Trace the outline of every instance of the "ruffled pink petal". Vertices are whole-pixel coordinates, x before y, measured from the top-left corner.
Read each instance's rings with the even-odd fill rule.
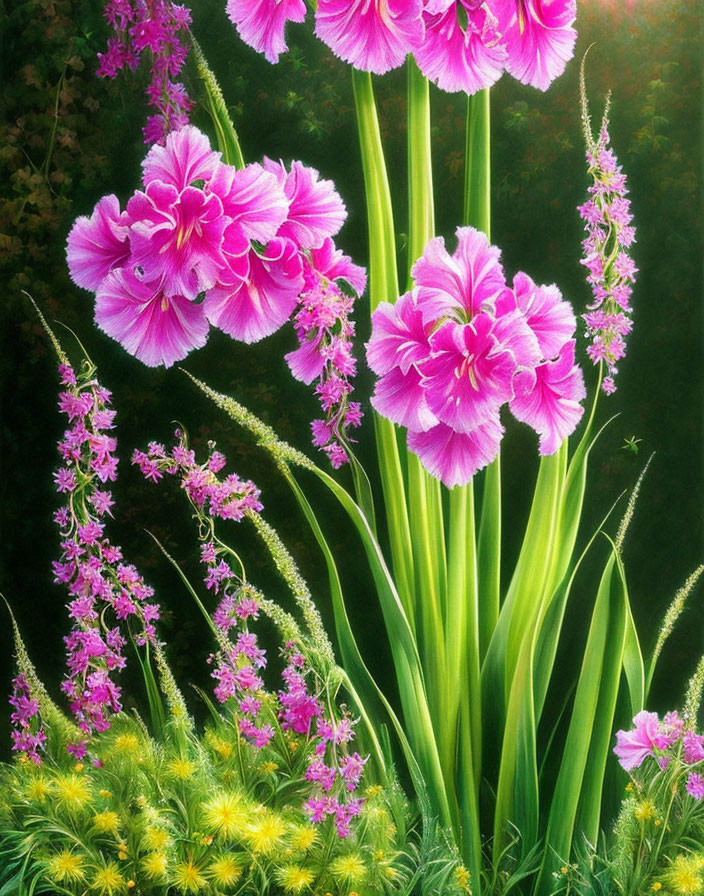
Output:
[[[70,275],[73,281],[79,286],[94,292],[110,271],[125,264],[130,252],[128,217],[120,211],[117,196],[109,195],[99,199],[90,218],[83,216],[77,218],[69,234],[67,242],[67,258]]]
[[[266,171],[261,165],[254,163],[239,171],[231,166],[220,166],[215,176],[207,187],[207,191],[218,196],[222,204],[224,214],[238,224],[249,239],[265,243],[274,238],[287,217],[290,203],[284,194],[283,188],[274,174]]]
[[[430,240],[422,255],[413,266],[412,273],[417,289],[417,303],[423,314],[424,319],[428,324],[448,315],[461,319],[469,319],[484,308],[495,304],[497,298],[506,288],[503,268],[499,262],[500,250],[490,244],[485,234],[471,227],[457,228],[458,245],[454,254],[450,256],[441,237]]]
[[[417,63],[423,74],[445,91],[454,92],[463,91],[470,95],[495,83],[502,74],[507,55],[505,47],[500,43],[495,20],[485,3],[480,5],[466,0],[456,0],[450,3],[435,3],[424,11],[425,36],[414,54]],[[466,15],[467,22],[466,29],[461,25],[458,16],[460,6]]]
[[[529,84],[545,91],[552,81],[564,71],[566,64],[573,56],[577,33],[572,26],[576,17],[576,0],[494,0],[494,8],[508,53],[506,69],[522,83]]]
[[[202,347],[206,342],[209,328],[203,308],[180,296],[165,296],[157,284],[144,282],[124,267],[114,271],[105,278],[96,295],[95,318],[97,325],[107,334],[118,341],[127,351],[148,366],[169,366],[185,357],[193,349]]]
[[[404,374],[399,367],[395,367],[377,380],[371,403],[377,412],[392,421],[413,431],[426,431],[439,422],[428,406],[420,375],[416,369],[412,367]]]
[[[221,166],[221,153],[212,150],[208,138],[195,127],[190,125],[169,133],[164,146],[156,144],[150,150],[142,163],[144,188],[155,179],[174,186],[179,192],[199,179],[207,183]]]
[[[442,423],[425,432],[409,432],[407,440],[409,449],[417,454],[426,470],[432,475],[439,479],[449,488],[468,484],[476,473],[494,460],[498,454],[503,431],[497,415],[470,433],[465,434],[459,433]]]
[[[557,359],[540,365],[533,371],[521,371],[514,380],[515,396],[508,406],[517,419],[532,426],[539,434],[539,451],[542,456],[555,453],[563,442],[575,429],[584,412],[580,403],[586,396],[582,370],[574,364],[575,350],[575,340],[570,340],[563,347]]]
[[[543,360],[543,356],[536,335],[530,327],[523,313],[517,308],[512,311],[497,316],[493,330],[493,335],[504,349],[510,352],[516,369],[525,368],[533,368]]]
[[[372,332],[370,340],[366,347],[368,365],[378,375],[383,375],[397,367],[406,374],[411,366],[420,363],[430,356],[430,348],[422,314],[416,305],[412,293],[408,292],[401,296],[394,305],[386,302],[379,303],[372,316]]]
[[[205,307],[207,318],[212,324],[234,338],[247,343],[253,343],[275,332],[290,316],[296,306],[298,297],[303,285],[302,264],[295,246],[290,241],[277,238],[270,242],[261,255],[253,251],[249,255],[249,275],[246,281],[238,281],[231,287],[226,284],[218,284],[206,294]]]
[[[163,289],[168,294],[182,295],[190,299],[214,285],[224,262],[221,250],[225,228],[229,222],[223,215],[221,202],[216,195],[207,195],[200,189],[188,187],[181,191],[160,181],[151,181],[144,194],[139,191],[129,200],[127,208],[132,221],[131,232],[132,262],[143,269],[146,281],[163,280]]]
[[[526,317],[528,325],[536,335],[543,358],[548,359],[556,357],[566,342],[573,336],[576,326],[576,319],[570,304],[562,300],[561,292],[556,285],[537,286],[527,274],[517,273],[513,283],[517,304]]]
[[[321,375],[325,363],[325,359],[319,348],[321,336],[319,332],[315,338],[304,341],[299,348],[285,355],[285,359],[288,364],[293,376],[307,385],[309,385]]]
[[[304,21],[306,14],[305,0],[229,0],[226,7],[227,15],[236,27],[241,39],[257,51],[264,54],[269,63],[277,63],[280,54],[288,50],[285,40],[285,28],[288,21],[299,23]]]
[[[357,295],[361,296],[366,287],[366,272],[364,268],[353,263],[349,257],[335,247],[333,240],[328,238],[324,240],[321,246],[312,250],[310,254],[310,268],[327,279],[336,281],[341,280],[345,281]]]
[[[403,63],[407,55],[415,50],[423,36],[422,9],[422,0],[319,0],[317,8],[315,33],[338,56],[358,69],[383,74]]]
[[[439,420],[461,433],[468,434],[497,415],[502,404],[513,396],[512,382],[516,367],[515,359],[509,349],[497,339],[494,332],[495,322],[488,314],[480,313],[466,326],[450,322],[444,324],[431,338],[432,355],[420,367],[429,407]]]
[[[340,229],[346,218],[346,210],[343,202],[336,190],[332,181],[319,179],[318,171],[297,161],[292,162],[290,171],[286,172],[284,165],[265,158],[263,167],[277,177],[290,204],[286,220],[278,232],[279,236],[290,238],[302,249],[309,249],[321,246],[324,240],[335,235]]]
[[[629,771],[640,766],[648,755],[653,755],[657,740],[661,733],[661,726],[657,714],[643,710],[636,715],[633,720],[635,728],[627,732],[621,731],[617,732],[617,744],[614,751],[621,765],[625,770]]]

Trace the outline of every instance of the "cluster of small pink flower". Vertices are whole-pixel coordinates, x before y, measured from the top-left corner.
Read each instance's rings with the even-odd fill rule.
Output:
[[[318,0],[315,13],[315,33],[339,57],[359,69],[381,74],[401,65],[409,54],[413,54],[420,70],[445,91],[462,91],[472,94],[495,83],[505,70],[522,82],[545,90],[554,78],[561,74],[574,51],[576,32],[572,26],[576,17],[576,0],[422,0]],[[305,0],[227,0],[227,12],[243,40],[274,64],[286,49],[285,28],[288,21],[303,22],[306,15]]]
[[[319,377],[317,390],[327,417],[318,428],[315,441],[337,466],[347,459],[342,444],[347,426],[357,426],[361,417],[359,405],[349,401],[354,364],[350,339],[354,329],[348,317],[352,303],[341,290],[343,281],[359,295],[365,287],[365,273],[334,247],[332,239],[347,217],[344,205],[331,182],[320,179],[317,171],[294,161],[289,169],[270,160],[238,170],[222,163],[204,135],[190,125],[168,136],[165,147],[152,146],[143,164],[143,191],[138,189],[123,212],[115,195],[102,197],[90,218],[78,217],[69,235],[67,255],[70,273],[77,285],[96,293],[96,324],[145,364],[169,366],[205,344],[211,324],[238,340],[251,344],[276,331],[300,308],[295,325],[302,347],[287,357],[294,375],[308,383]]]
[[[15,728],[12,732],[12,750],[18,752],[37,765],[41,764],[42,760],[41,753],[45,747],[47,736],[41,723],[38,701],[32,697],[31,690],[24,674],[20,674],[12,681],[13,693],[8,701],[13,709],[10,719]]]
[[[582,261],[588,271],[587,281],[591,286],[595,301],[583,316],[592,343],[586,351],[595,364],[604,362],[609,372],[602,382],[602,389],[609,395],[616,389],[613,377],[617,372],[617,363],[626,353],[625,337],[631,332],[632,327],[630,298],[637,268],[627,251],[635,241],[635,230],[631,223],[633,219],[627,194],[626,177],[609,146],[608,121],[604,118],[598,142],[589,147],[587,153],[589,172],[595,182],[589,187],[590,199],[577,209],[585,223],[587,236],[583,242],[585,257]]]
[[[109,715],[121,710],[121,689],[110,677],[126,665],[122,649],[126,642],[118,626],[133,617],[140,624],[134,638],[140,646],[156,640],[154,621],[159,618],[159,606],[149,601],[154,592],[144,581],[133,566],[122,563],[122,551],[104,536],[104,519],[113,504],[111,493],[99,486],[117,478],[116,439],[108,433],[114,426],[115,411],[109,407],[110,393],[95,380],[93,368],[86,362],[78,376],[70,365],[60,364],[59,371],[65,390],[59,395],[59,406],[71,425],[57,446],[64,463],[55,474],[57,491],[66,495],[67,501],[53,516],[60,529],[62,557],[53,563],[55,582],[67,585],[71,599],[68,608],[74,627],[65,640],[68,656],[68,675],[62,685],[81,729],[88,737],[94,731],[105,731],[109,726]],[[86,743],[71,746],[70,751],[80,756],[85,755]],[[109,628],[105,612],[109,607],[118,625]]]
[[[472,228],[458,228],[458,249],[450,256],[441,237],[430,241],[411,272],[416,286],[393,305],[382,302],[373,314],[371,339],[367,346],[367,360],[378,377],[372,402],[377,412],[408,429],[408,447],[419,456],[426,469],[449,487],[467,484],[475,473],[496,457],[503,433],[499,412],[506,402],[515,418],[532,426],[540,435],[540,454],[553,454],[577,425],[583,413],[584,383],[580,368],[575,365],[575,316],[556,286],[537,286],[526,274],[517,273],[512,289],[507,286],[497,247],[491,246],[485,234]]]
[[[109,38],[106,52],[99,54],[98,76],[113,78],[126,67],[135,70],[146,50],[151,54],[151,79],[146,91],[149,105],[157,109],[157,114],[149,116],[143,131],[145,144],[163,143],[167,135],[188,123],[188,112],[193,105],[182,83],[174,81],[182,69],[188,54],[188,46],[182,42],[182,33],[187,33],[191,20],[190,10],[185,6],[176,5],[169,0],[108,0],[104,15],[116,33]]]
[[[222,705],[233,699],[237,709],[237,723],[242,736],[257,749],[265,749],[279,732],[303,738],[307,759],[305,781],[316,789],[303,806],[313,822],[319,823],[331,816],[339,837],[349,837],[351,820],[360,812],[363,800],[351,797],[359,785],[366,760],[356,752],[350,753],[348,747],[354,736],[354,724],[347,713],[336,721],[326,715],[318,696],[310,691],[305,658],[293,642],[286,642],[283,653],[287,663],[281,675],[286,687],[275,694],[267,691],[261,673],[267,666],[266,652],[259,646],[256,634],[249,630],[249,620],[258,618],[260,610],[257,591],[235,572],[227,559],[232,553],[214,534],[214,518],[219,517],[238,519],[262,509],[258,490],[250,481],[244,482],[232,474],[220,484],[215,475],[225,464],[225,456],[213,449],[206,463],[196,464],[194,452],[187,447],[183,433],[176,432],[178,443],[169,454],[162,445],[151,443],[147,452],[135,452],[133,459],[146,478],[156,481],[165,473],[178,476],[196,512],[202,544],[201,559],[207,571],[204,581],[207,589],[220,597],[213,619],[218,635],[218,651],[209,660],[213,664],[214,694]],[[223,505],[219,490],[228,482],[239,482],[234,503],[231,495]]]
[[[704,800],[704,737],[690,728],[685,729],[684,722],[676,711],[667,713],[661,722],[657,714],[643,710],[633,719],[634,729],[617,732],[617,743],[614,750],[622,767],[629,772],[641,766],[648,757],[654,757],[660,770],[665,770],[671,763],[684,764],[687,775],[686,791],[697,801]]]

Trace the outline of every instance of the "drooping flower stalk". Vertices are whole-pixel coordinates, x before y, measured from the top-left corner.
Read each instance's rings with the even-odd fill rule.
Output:
[[[592,290],[594,301],[583,316],[587,329],[587,334],[593,341],[586,351],[594,364],[604,364],[608,372],[601,382],[601,388],[608,395],[616,390],[614,378],[618,371],[618,364],[626,353],[626,336],[632,331],[631,306],[630,301],[637,269],[628,251],[636,239],[625,176],[609,144],[609,123],[610,97],[607,100],[597,140],[592,136],[587,103],[583,61],[581,71],[581,93],[582,113],[587,150],[588,173],[594,181],[588,189],[590,197],[578,210],[585,223],[586,237],[583,242],[584,257],[582,263],[588,270],[587,281]]]
[[[115,31],[109,39],[106,52],[98,54],[100,62],[97,75],[112,78],[125,68],[136,69],[143,57],[148,56],[151,69],[151,79],[146,91],[148,104],[156,109],[157,113],[149,117],[143,131],[145,144],[163,143],[169,133],[189,123],[188,113],[193,105],[183,84],[174,80],[182,69],[188,54],[188,47],[184,40],[191,23],[191,12],[185,5],[178,5],[168,0],[107,0],[104,16]]]
[[[303,807],[314,824],[331,818],[338,837],[350,837],[352,820],[360,813],[364,800],[355,795],[367,760],[347,747],[353,739],[355,721],[344,711],[339,718],[333,715],[330,700],[324,700],[325,682],[304,657],[301,643],[304,637],[294,624],[287,624],[297,641],[287,641],[282,652],[287,664],[282,673],[284,688],[275,693],[268,691],[262,677],[268,659],[250,626],[250,620],[256,620],[267,601],[248,581],[240,557],[217,536],[215,519],[241,520],[249,516],[256,524],[262,507],[258,488],[232,473],[221,480],[217,475],[227,463],[222,453],[212,449],[206,462],[199,465],[182,432],[177,431],[177,443],[170,452],[162,444],[151,442],[146,452],[135,451],[132,460],[146,478],[156,482],[166,474],[177,477],[195,512],[201,544],[201,560],[206,570],[205,586],[220,599],[211,621],[218,649],[212,657],[215,696],[219,703],[232,705],[241,735],[258,751],[287,736],[298,741],[308,761],[304,779],[310,783]],[[312,629],[318,631],[319,619],[312,619]],[[324,649],[323,664],[332,661]]]

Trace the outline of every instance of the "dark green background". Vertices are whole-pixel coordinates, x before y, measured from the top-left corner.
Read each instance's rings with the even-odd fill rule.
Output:
[[[30,290],[49,316],[73,328],[98,365],[102,382],[115,392],[121,466],[112,536],[155,588],[165,611],[164,633],[179,680],[207,684],[208,637],[179,581],[145,533],[148,528],[162,540],[195,580],[199,577],[195,540],[184,500],[172,483],[150,486],[128,465],[131,452],[151,439],[168,440],[176,419],[187,428],[196,447],[215,438],[235,469],[261,486],[266,512],[295,554],[329,620],[323,565],[291,498],[269,461],[176,371],[148,370],[93,327],[91,297],[71,284],[64,269],[64,241],[76,214],[89,214],[100,195],[115,191],[123,203],[139,183],[145,73],[106,82],[94,78],[95,56],[108,35],[97,2],[28,0],[4,5],[0,86],[4,126],[0,152],[0,275],[3,283],[0,589],[11,602],[36,665],[52,691],[58,688],[67,623],[62,590],[51,583],[50,563],[60,549],[53,524],[55,444],[64,429],[55,405],[55,361],[20,289]],[[648,649],[673,592],[704,557],[702,440],[701,17],[696,0],[667,3],[579,3],[577,55],[546,95],[504,78],[492,92],[493,241],[501,247],[508,277],[523,269],[539,282],[556,282],[580,313],[589,299],[580,258],[581,223],[576,212],[588,188],[579,116],[576,61],[593,41],[587,79],[595,118],[608,88],[613,91],[612,143],[628,175],[638,234],[634,255],[640,271],[633,300],[635,326],[614,396],[600,403],[600,420],[617,415],[603,435],[591,465],[583,538],[656,452],[627,542],[626,563],[636,620]],[[335,181],[350,213],[338,243],[360,263],[365,262],[365,210],[348,70],[303,28],[290,28],[291,53],[275,68],[242,44],[219,3],[203,0],[194,10],[194,30],[222,86],[248,159],[297,157]],[[187,357],[184,367],[244,402],[294,444],[308,451],[308,423],[317,413],[312,391],[291,379],[282,356],[296,344],[287,326],[262,344],[243,347],[214,330],[206,348]],[[391,693],[393,682],[376,602],[358,543],[326,496],[311,483],[312,494],[341,563],[353,620],[370,663]],[[432,90],[438,232],[450,239],[461,217],[465,99]],[[536,436],[508,419],[504,445],[506,565],[515,558],[537,467]],[[678,705],[684,684],[704,649],[702,595],[695,592],[654,684],[653,708]],[[380,80],[378,96],[394,191],[402,265],[405,222],[404,72]],[[570,666],[585,635],[598,572],[595,565],[582,580],[570,616],[562,662]],[[250,578],[284,601],[282,590],[261,552],[242,527],[231,526],[231,536],[247,554]],[[2,625],[0,692],[10,691],[11,643],[7,625]],[[360,435],[360,455],[375,479],[370,419]],[[366,300],[358,305],[358,358],[369,330]],[[366,409],[372,383],[362,363],[356,389]],[[622,448],[632,435],[640,439],[638,455]],[[196,111],[193,120],[207,131],[208,119]],[[58,328],[67,348],[72,337]]]

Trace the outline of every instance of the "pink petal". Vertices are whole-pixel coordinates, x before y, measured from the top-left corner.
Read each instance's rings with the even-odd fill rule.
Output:
[[[288,20],[299,23],[304,21],[306,14],[305,0],[228,0],[226,10],[228,16],[236,27],[241,39],[260,53],[271,63],[277,63],[280,54],[288,50],[285,40],[285,28]]]
[[[103,331],[116,340],[131,354],[149,366],[169,366],[185,357],[192,349],[202,347],[207,340],[208,326],[202,306],[196,305],[181,296],[166,297],[157,285],[140,280],[127,268],[113,271],[103,282],[96,295],[95,318],[97,324]]]
[[[83,216],[76,219],[67,240],[67,258],[70,276],[77,285],[94,292],[111,270],[124,264],[130,253],[128,219],[126,215],[120,212],[117,196],[109,195],[99,199],[90,218]]]
[[[461,433],[468,434],[497,415],[502,404],[512,397],[512,381],[516,368],[515,358],[503,342],[499,342],[494,332],[495,322],[489,315],[480,312],[467,326],[449,322],[445,324],[431,337],[432,354],[420,367],[429,407],[439,420]]]
[[[573,57],[577,33],[572,26],[576,17],[576,0],[495,0],[494,8],[508,53],[506,69],[522,83],[529,84],[545,91],[553,80],[564,71],[567,61]]]
[[[463,434],[457,432],[442,423],[426,432],[408,432],[408,448],[417,454],[426,470],[432,475],[439,479],[449,488],[468,484],[476,473],[494,460],[498,453],[503,429],[497,417],[483,424],[471,433]]]
[[[208,185],[207,190],[218,196],[222,204],[224,214],[238,224],[249,239],[265,243],[274,238],[287,217],[289,209],[289,202],[277,178],[258,164],[251,164],[240,171],[231,166],[221,166],[213,179]]]
[[[320,350],[319,345],[321,337],[319,333],[316,339],[308,339],[302,343],[298,349],[285,355],[285,358],[294,377],[308,385],[321,375],[325,363],[325,359]]]
[[[132,262],[143,269],[146,279],[151,281],[163,279],[163,289],[168,294],[177,294],[193,299],[201,292],[213,286],[224,261],[221,250],[224,231],[229,221],[223,216],[221,202],[216,195],[206,195],[202,190],[189,186],[180,192],[175,187],[153,180],[144,193],[138,191],[128,202],[128,212],[133,222],[131,228]]]
[[[490,244],[485,234],[473,228],[457,228],[458,245],[454,254],[450,256],[441,237],[431,240],[426,246],[422,256],[413,266],[412,272],[417,288],[417,303],[423,313],[424,320],[429,323],[450,314],[459,319],[468,320],[486,306],[494,304],[506,287],[503,269],[499,262],[500,250]]]
[[[403,63],[407,55],[416,48],[423,35],[422,10],[422,0],[319,0],[317,8],[315,33],[338,56],[358,69],[383,74]]]
[[[332,239],[325,239],[320,247],[311,250],[310,257],[310,265],[315,272],[329,280],[343,280],[348,283],[357,295],[361,296],[366,287],[366,272],[364,268],[353,263],[349,257],[336,248]]]
[[[180,191],[197,180],[208,182],[221,166],[221,153],[211,150],[209,139],[194,126],[186,126],[168,135],[164,146],[153,145],[142,163],[144,188],[154,180],[159,180],[166,184],[170,184]]]
[[[260,255],[252,250],[249,255],[249,275],[247,281],[218,284],[206,294],[205,307],[207,318],[212,324],[234,338],[247,343],[255,342],[275,332],[289,318],[295,307],[303,284],[302,263],[294,245],[290,241],[275,238]]]
[[[561,292],[556,285],[544,286],[537,286],[528,275],[519,272],[514,278],[514,289],[518,306],[526,317],[529,326],[536,336],[544,359],[550,359],[556,357],[564,345],[573,336],[576,326],[575,315],[569,303],[562,300]]]
[[[377,412],[392,421],[413,431],[425,431],[439,423],[434,414],[430,411],[418,371],[412,367],[404,374],[399,367],[395,367],[377,380],[371,403]]]
[[[422,315],[415,303],[413,296],[410,292],[401,296],[394,305],[385,302],[379,303],[372,316],[372,335],[366,347],[368,364],[373,371],[379,375],[386,374],[397,366],[405,374],[412,365],[420,363],[429,357],[430,349]]]
[[[320,180],[318,171],[297,161],[292,162],[290,171],[287,173],[283,164],[264,159],[264,165],[267,170],[276,175],[290,204],[287,219],[278,232],[279,236],[290,238],[301,248],[309,249],[321,246],[324,240],[335,235],[340,229],[346,218],[345,207],[331,180]]]
[[[549,455],[557,451],[564,439],[573,432],[582,416],[585,409],[578,403],[587,397],[581,370],[574,362],[575,341],[571,340],[564,345],[557,359],[540,365],[533,371],[523,371],[517,375],[514,382],[515,396],[509,406],[516,419],[531,425],[540,434],[539,449],[541,455]]]
[[[449,3],[434,3],[424,11],[425,37],[414,54],[417,63],[423,74],[445,91],[455,92],[460,91],[472,94],[495,83],[502,74],[507,54],[504,46],[500,44],[496,26],[496,21],[485,4],[479,5],[462,0]],[[467,18],[466,29],[461,26],[458,16],[460,5]]]

